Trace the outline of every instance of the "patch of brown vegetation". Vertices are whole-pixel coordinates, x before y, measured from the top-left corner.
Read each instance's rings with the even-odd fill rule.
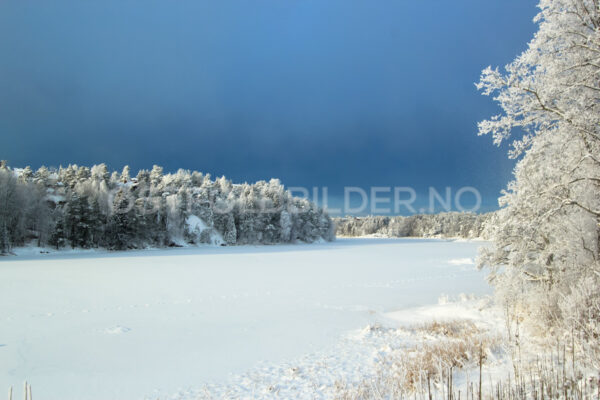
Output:
[[[413,333],[420,337],[421,342],[411,346],[388,352],[377,361],[376,372],[376,377],[353,387],[342,385],[343,389],[338,391],[338,399],[361,399],[402,398],[413,393],[441,393],[447,385],[452,386],[452,372],[457,370],[476,366],[481,362],[485,362],[488,353],[499,345],[501,338],[477,327],[471,320],[450,320],[448,321],[433,321],[409,328]]]

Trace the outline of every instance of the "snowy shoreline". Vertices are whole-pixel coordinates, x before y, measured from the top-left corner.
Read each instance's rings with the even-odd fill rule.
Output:
[[[231,249],[283,248],[292,250],[296,247],[317,246],[329,243],[334,243],[338,240],[380,240],[382,239],[394,241],[419,241],[428,240],[446,242],[484,243],[489,243],[489,239],[481,238],[443,237],[439,236],[423,237],[399,237],[387,236],[379,234],[370,234],[372,235],[354,236],[342,236],[338,235],[334,241],[328,242],[322,240],[309,243],[302,242],[294,243],[252,244],[232,245],[226,246],[207,244],[185,245],[169,247],[149,247],[140,249],[118,250],[114,250],[102,248],[92,248],[88,249],[76,248],[62,248],[58,250],[53,248],[43,247],[38,247],[34,245],[18,247],[11,249],[11,253],[0,255],[0,264],[3,260],[26,259],[68,256],[66,257],[89,256],[99,257],[106,256],[137,255],[152,254],[152,252],[160,252],[164,251],[173,252],[180,252],[202,250],[213,252],[229,253]]]
[[[248,244],[235,245],[203,244],[190,244],[166,247],[152,247],[121,250],[115,250],[103,248],[91,248],[87,249],[81,248],[64,248],[58,249],[45,247],[29,246],[25,246],[13,248],[9,254],[0,255],[0,262],[4,259],[24,258],[60,256],[94,256],[113,255],[117,256],[131,254],[140,254],[165,251],[174,252],[180,251],[209,250],[221,251],[227,253],[226,249],[239,248],[249,248],[253,249],[265,247],[285,247],[318,245],[324,243],[324,241],[317,241],[310,243],[306,243],[302,242],[298,243]]]

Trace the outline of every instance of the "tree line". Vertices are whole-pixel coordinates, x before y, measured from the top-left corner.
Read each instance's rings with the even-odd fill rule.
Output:
[[[278,180],[260,181],[253,184],[235,184],[223,177],[212,180],[210,175],[182,170],[172,174],[163,172],[163,167],[155,166],[150,170],[140,170],[135,177],[130,176],[130,170],[127,166],[120,172],[110,172],[105,164],[89,167],[73,165],[52,169],[42,167],[35,171],[30,168],[10,168],[6,162],[0,162],[0,253],[9,253],[12,247],[33,244],[41,247],[102,248],[117,250],[207,243],[224,245],[311,242],[318,240],[332,240],[334,236],[334,224],[324,210],[305,199],[293,197]]]
[[[432,237],[455,238],[489,238],[490,225],[493,220],[494,213],[480,214],[461,212],[446,212],[448,213],[414,215],[410,216],[382,216],[348,217],[334,218],[336,225],[336,234],[340,236],[353,237],[372,235],[386,237]]]

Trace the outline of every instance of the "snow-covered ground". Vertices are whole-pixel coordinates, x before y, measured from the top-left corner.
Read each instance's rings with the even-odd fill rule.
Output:
[[[476,307],[468,301],[455,305],[437,305],[441,294],[456,298],[461,292],[481,296],[491,293],[482,273],[472,265],[481,242],[422,239],[370,239],[342,239],[335,242],[307,245],[212,247],[109,253],[105,252],[29,255],[0,258],[0,387],[20,386],[26,378],[32,385],[37,397],[47,400],[174,399],[194,399],[208,391],[220,398],[228,393],[250,397],[276,392],[315,397],[327,394],[325,386],[339,380],[360,379],[376,346],[368,343],[373,337],[365,327],[374,325],[391,326],[429,315],[468,318]]]

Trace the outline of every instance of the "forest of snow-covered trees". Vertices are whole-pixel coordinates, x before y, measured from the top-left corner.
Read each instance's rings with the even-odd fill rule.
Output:
[[[340,236],[352,237],[372,235],[387,237],[433,237],[456,238],[489,238],[490,223],[493,219],[494,213],[483,214],[452,212],[436,214],[426,214],[407,216],[391,216],[343,217],[334,219],[336,226],[336,234]]]
[[[104,164],[87,167],[72,165],[54,170],[43,167],[34,172],[31,168],[11,169],[3,161],[0,165],[0,253],[8,253],[12,247],[30,244],[55,247],[124,249],[206,243],[227,245],[260,243],[265,244],[302,241],[331,240],[334,236],[334,225],[326,212],[307,200],[291,196],[278,180],[262,181],[252,184],[234,184],[223,177],[212,181],[209,175],[183,170],[166,175],[161,167],[155,165],[151,171],[141,170],[135,177],[131,177],[129,168],[125,167],[122,172],[110,172]]]

